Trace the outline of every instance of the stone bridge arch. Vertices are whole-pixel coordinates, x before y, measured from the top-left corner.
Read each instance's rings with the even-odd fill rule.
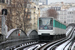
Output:
[[[6,39],[10,40],[19,39],[23,39],[27,38],[27,36],[25,32],[21,29],[11,29],[7,34]]]

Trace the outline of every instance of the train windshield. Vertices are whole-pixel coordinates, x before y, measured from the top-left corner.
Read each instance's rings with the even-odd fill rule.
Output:
[[[39,18],[39,29],[42,30],[52,30],[53,28],[53,18]]]

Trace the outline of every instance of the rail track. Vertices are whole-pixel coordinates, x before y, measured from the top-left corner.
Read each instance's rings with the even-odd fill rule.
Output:
[[[2,48],[1,50],[57,50],[57,49],[60,45],[62,45],[63,43],[66,43],[66,45],[64,46],[63,50],[65,50],[66,47],[69,50],[71,49],[73,43],[73,40],[74,40],[74,28],[71,31],[68,37],[66,37],[55,41],[48,42],[46,43],[46,42],[40,43],[36,40],[29,39],[29,40],[26,39],[26,40],[22,40],[22,42],[18,44],[13,44],[12,46],[10,45],[5,47],[5,48]],[[1,45],[4,45],[9,43],[14,43],[15,41],[12,42],[12,41],[9,42],[8,41],[3,43],[0,43],[0,47]],[[17,40],[16,40],[17,41]],[[70,48],[69,48],[70,47]]]
[[[0,50],[8,50],[16,48],[23,45],[23,44],[27,45],[35,43],[37,43],[37,40],[35,40],[28,38],[29,39],[24,39],[12,40],[5,41],[1,43],[0,44]]]
[[[74,30],[74,28],[71,32],[70,36],[64,38],[51,43],[48,43],[42,47],[38,49],[39,50],[39,49],[42,50],[54,50],[60,45],[68,41],[69,41],[65,46],[63,49],[65,49],[68,44],[73,40],[74,36],[73,37],[74,33],[73,35]]]

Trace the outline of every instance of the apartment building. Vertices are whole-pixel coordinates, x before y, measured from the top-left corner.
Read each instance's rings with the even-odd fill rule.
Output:
[[[66,23],[66,18],[67,20],[66,16],[67,18],[67,11],[65,10],[56,11],[58,12],[58,18],[57,18],[60,22],[65,23]]]
[[[67,16],[66,21],[68,24],[73,23],[75,23],[75,7],[71,8],[70,7],[67,11]]]
[[[58,20],[62,22],[63,23],[68,24],[75,23],[75,8],[68,8],[70,9],[58,11],[59,15],[58,16]]]
[[[39,3],[42,3],[42,5],[48,5],[48,0],[31,0],[31,2],[33,2],[37,5],[39,5]]]
[[[31,22],[31,28],[29,29],[36,29],[37,31],[37,23],[38,19],[40,16],[40,11],[39,6],[32,2],[31,2],[30,6],[31,18],[30,24]]]

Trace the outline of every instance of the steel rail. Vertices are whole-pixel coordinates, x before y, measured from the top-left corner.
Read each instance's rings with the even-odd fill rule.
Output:
[[[38,42],[37,42],[30,44],[21,46],[14,49],[15,50],[22,50],[27,47],[38,44]]]
[[[45,45],[47,43],[41,43],[37,46],[36,46],[30,50],[36,50],[40,47]]]
[[[70,41],[63,49],[64,50],[65,50],[65,49],[70,42],[71,42],[71,43],[68,48],[68,50],[71,50],[72,46],[74,42],[74,39]]]
[[[62,40],[66,39],[64,38],[61,39],[57,41],[55,41],[51,43],[49,43],[38,49],[42,50],[46,49],[50,46],[51,46],[56,43],[61,41]],[[73,29],[73,28],[72,27],[72,29]],[[72,30],[71,29],[71,31],[72,31]],[[67,38],[67,37],[66,36],[66,38]]]
[[[8,48],[11,49],[9,48],[14,48],[14,47],[24,43],[30,42],[33,41],[31,42],[36,41],[34,42],[38,41],[33,39],[27,38],[29,39],[24,39],[20,40],[22,39],[14,40],[10,40],[0,43],[0,49],[4,49]]]
[[[51,50],[55,50],[55,48],[59,46],[61,44],[69,40],[69,38],[70,40],[71,38],[70,43],[73,38],[71,40],[72,34],[73,36],[74,29],[73,29],[70,35],[67,39],[63,39],[65,40],[59,42],[55,44],[48,48]],[[67,43],[67,45],[68,45],[68,44]],[[66,46],[65,45],[65,47],[66,47]]]

